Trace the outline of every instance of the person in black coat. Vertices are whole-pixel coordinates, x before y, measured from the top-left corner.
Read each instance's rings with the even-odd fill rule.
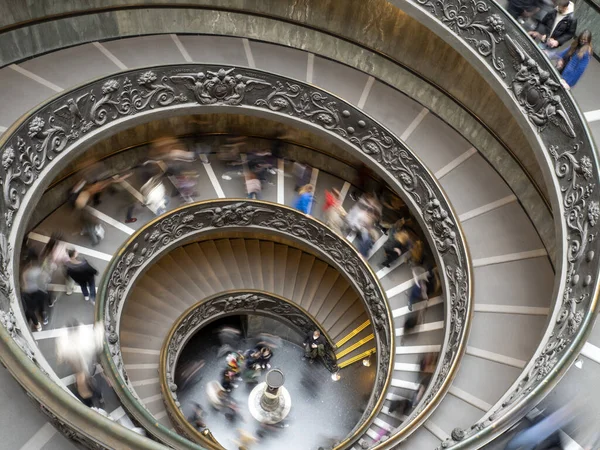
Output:
[[[325,353],[325,346],[326,342],[325,338],[321,335],[319,330],[314,330],[314,332],[307,336],[303,344],[304,346],[304,358],[310,358],[311,362],[318,356],[323,357]]]
[[[559,0],[556,8],[547,14],[539,23],[535,31],[529,33],[534,39],[538,39],[545,43],[548,48],[556,48],[564,44],[575,36],[577,25],[577,19],[573,17],[574,5],[570,0]]]
[[[91,297],[92,304],[95,304],[96,293],[95,284],[95,277],[98,272],[87,260],[78,258],[78,252],[74,249],[69,249],[67,252],[70,259],[65,263],[67,275],[77,283],[80,287],[84,296],[85,301],[89,301]]]
[[[509,0],[507,8],[508,13],[515,18],[515,20],[523,19],[527,19],[531,17],[539,11],[543,3],[543,0]]]

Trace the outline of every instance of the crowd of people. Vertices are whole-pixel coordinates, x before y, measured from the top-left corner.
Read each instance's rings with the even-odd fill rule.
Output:
[[[562,76],[562,83],[565,88],[569,89],[575,86],[585,71],[593,56],[592,35],[589,30],[577,31],[577,20],[574,16],[574,3],[569,0],[508,0],[507,11],[527,30],[529,34],[545,52]]]
[[[264,333],[258,336],[256,345],[244,350],[239,349],[242,345],[241,331],[231,326],[221,326],[218,331],[218,337],[221,344],[217,351],[217,358],[222,358],[224,366],[220,373],[220,380],[211,380],[207,382],[205,388],[207,401],[212,409],[223,414],[227,421],[233,424],[244,421],[239,405],[232,394],[242,383],[251,386],[258,383],[260,375],[271,368],[270,362],[274,354],[274,350],[280,345],[281,338]],[[179,377],[180,391],[196,384],[200,381],[198,369],[204,367],[204,361],[185,363]],[[255,436],[242,429],[238,429],[237,443],[247,447],[263,438],[274,427],[265,423],[261,425]],[[206,428],[206,411],[200,403],[194,401],[188,421],[200,431]],[[285,426],[279,423],[278,427]]]
[[[306,163],[290,162],[296,194],[292,206],[306,214],[319,216],[332,230],[351,241],[365,258],[371,258],[377,240],[383,249],[380,265],[384,267],[407,263],[413,274],[414,286],[409,290],[408,301],[410,311],[415,302],[425,301],[418,314],[408,316],[404,327],[406,335],[423,321],[428,298],[437,293],[440,286],[437,272],[426,250],[420,230],[405,204],[389,190],[372,182],[376,178],[365,166],[358,169],[353,191],[348,194],[356,201],[347,211],[343,208],[344,197],[338,188],[329,187],[323,191],[324,202],[316,208],[313,169]],[[122,219],[126,224],[136,222],[135,211],[142,205],[158,215],[165,211],[170,200],[178,195],[187,203],[197,196],[197,180],[199,175],[191,162],[200,160],[205,164],[210,164],[204,154],[206,150],[203,146],[188,146],[175,139],[163,139],[152,144],[146,160],[115,175],[103,163],[97,163],[81,171],[81,178],[71,189],[67,204],[80,227],[80,234],[88,237],[92,246],[98,245],[104,236],[104,227],[93,210],[104,201],[104,193],[114,194],[135,177],[143,199],[127,195],[123,197],[132,199]],[[64,285],[69,296],[78,285],[86,302],[95,303],[97,270],[70,245],[66,244],[63,233],[54,233],[40,252],[27,245],[22,274],[22,296],[27,318],[38,332],[48,321],[48,309],[53,307],[57,298],[49,287],[52,281]],[[221,330],[221,347],[218,353],[225,363],[219,378],[206,383],[206,396],[212,408],[221,412],[233,423],[241,419],[240,407],[231,393],[241,384],[256,384],[262,372],[268,370],[277,344],[275,339],[267,339],[251,348],[239,351],[240,331],[226,327]],[[59,360],[70,365],[73,370],[77,394],[84,404],[102,411],[102,395],[98,385],[98,366],[91,363],[94,354],[100,349],[95,332],[76,323],[72,323],[66,336],[58,341]],[[263,186],[270,183],[282,155],[280,145],[267,150],[250,151],[245,139],[236,139],[216,156],[230,169],[222,178],[237,176],[243,181],[249,199],[261,199]],[[304,358],[311,363],[325,357],[326,339],[316,330],[304,340]],[[179,384],[181,391],[196,383],[205,364],[202,360],[182,368]],[[189,419],[199,430],[206,427],[204,410],[200,404],[194,404]],[[239,441],[249,445],[270,429],[265,425],[257,435],[251,438],[240,431]],[[402,406],[403,410],[413,405],[414,400]]]
[[[49,323],[48,308],[54,307],[57,299],[56,293],[50,290],[51,281],[57,274],[63,280],[67,295],[71,295],[76,284],[79,286],[86,302],[90,301],[94,306],[96,297],[95,278],[99,272],[85,259],[81,257],[75,249],[70,247],[63,241],[61,233],[54,233],[40,253],[30,245],[26,246],[23,269],[21,277],[22,281],[21,289],[26,319],[31,322],[36,331],[42,331],[43,326]]]

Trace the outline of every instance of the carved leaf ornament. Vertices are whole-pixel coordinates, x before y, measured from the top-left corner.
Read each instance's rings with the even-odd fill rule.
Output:
[[[403,144],[379,124],[352,106],[314,87],[279,76],[245,68],[192,65],[182,65],[135,70],[94,82],[55,99],[39,108],[12,133],[7,133],[0,148],[0,184],[2,191],[0,202],[4,221],[0,229],[1,259],[0,291],[15,302],[11,271],[14,243],[9,241],[17,212],[21,209],[24,196],[33,187],[38,185],[46,170],[55,157],[76,147],[78,141],[93,131],[97,132],[119,120],[149,111],[186,105],[210,105],[249,106],[287,115],[323,128],[346,141],[395,179],[397,192],[412,201],[416,215],[423,217],[426,229],[437,252],[441,273],[460,273],[467,286],[471,284],[465,247],[446,199],[430,174]],[[389,361],[389,329],[385,300],[379,296],[375,285],[348,257],[348,250],[321,231],[311,228],[310,221],[302,222],[291,217],[285,212],[278,212],[263,220],[273,222],[266,226],[279,227],[308,240],[321,240],[324,249],[336,258],[361,287],[372,312],[374,328],[379,337],[378,356],[382,362]],[[185,217],[169,217],[163,220],[138,242],[139,249],[131,249],[120,259],[110,280],[112,288],[107,292],[107,312],[114,311],[131,276],[157,248],[198,227],[207,226],[205,216],[200,222],[193,214]],[[256,208],[241,205],[238,209],[224,208],[212,212],[210,226],[217,227],[233,223],[243,226],[255,223]],[[459,299],[450,305],[453,324],[466,324],[469,309],[460,306],[468,303],[470,289],[464,289],[449,277],[446,281],[446,297]],[[460,355],[458,350],[466,334],[447,331],[440,367],[455,365]],[[468,25],[476,36],[496,36],[496,42],[488,47],[492,57],[497,49],[499,24],[494,22],[481,27],[474,23]],[[118,345],[118,331],[115,323],[107,322],[107,338],[111,346]],[[454,12],[449,9],[445,12],[449,20],[463,25]],[[383,388],[386,380],[377,380],[378,388]],[[485,43],[480,43],[481,52],[487,52]],[[435,398],[435,388],[427,399]]]
[[[524,371],[514,389],[505,396],[502,403],[467,430],[454,430],[450,439],[442,443],[442,448],[448,448],[490,427],[495,419],[510,413],[511,406],[524,400],[544,383],[551,372],[564,371],[568,366],[568,351],[577,337],[587,332],[581,327],[594,312],[592,305],[597,288],[598,263],[596,255],[599,251],[596,228],[600,215],[597,186],[599,177],[593,142],[572,99],[568,96],[550,62],[527,36],[522,28],[508,17],[507,13],[494,2],[479,0],[413,0],[461,39],[467,47],[472,47],[490,69],[505,80],[505,86],[539,135],[554,166],[553,170],[556,189],[560,198],[565,229],[566,266],[564,270],[565,287],[556,300],[559,308],[550,338],[539,347],[530,366]]]

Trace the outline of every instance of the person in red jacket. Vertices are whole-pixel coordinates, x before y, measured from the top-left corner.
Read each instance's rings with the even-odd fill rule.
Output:
[[[339,190],[335,188],[334,187],[331,191],[327,190],[325,190],[325,201],[323,207],[323,212],[327,211],[330,207],[337,207],[340,203],[340,199],[341,195]]]

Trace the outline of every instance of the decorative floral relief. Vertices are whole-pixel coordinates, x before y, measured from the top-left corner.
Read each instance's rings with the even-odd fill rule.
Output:
[[[296,84],[277,82],[272,87],[272,92],[264,99],[258,99],[255,103],[256,106],[262,106],[274,111],[287,113],[320,125],[324,128],[336,132],[345,137],[347,133],[340,125],[341,118],[336,106],[336,101],[328,101],[328,96],[317,90],[304,88]]]
[[[170,80],[177,82],[183,82],[194,94],[196,101],[201,104],[214,104],[237,105],[242,103],[246,94],[254,89],[259,89],[271,86],[269,82],[256,78],[233,73],[235,68],[228,69],[221,69],[216,72],[210,71],[193,74],[180,74],[170,77]]]
[[[504,60],[498,53],[497,45],[504,40],[506,31],[504,20],[499,14],[487,14],[490,10],[488,3],[482,0],[416,0],[419,4],[427,8],[446,25],[449,29],[476,49],[481,56],[490,58],[493,67],[502,77],[506,77]],[[480,17],[481,13],[486,15]]]
[[[566,286],[560,298],[560,306],[551,337],[536,354],[534,363],[528,371],[524,372],[516,386],[503,400],[502,404],[460,436],[470,436],[488,427],[497,418],[509,413],[510,407],[528,395],[553,372],[578,333],[589,309],[597,269],[590,265],[595,256],[596,239],[597,232],[592,232],[600,217],[600,204],[594,198],[598,197],[594,176],[596,172],[590,157],[582,153],[582,143],[567,144],[568,151],[561,151],[559,145],[548,145],[548,151],[554,162],[554,173],[560,185],[564,218],[568,233],[567,248]],[[521,105],[525,105],[530,119],[543,133],[548,122],[555,123],[568,138],[576,136],[564,107],[557,110],[547,109],[551,97],[554,105],[560,105],[560,98],[554,92],[560,87],[548,78],[548,72],[544,73],[532,59],[527,59],[519,45],[514,43],[519,63],[515,67],[517,73],[512,83],[513,92]],[[451,447],[453,441],[445,441],[443,448]],[[532,119],[531,111],[538,111]],[[543,117],[545,122],[535,121]],[[584,279],[582,273],[587,273]]]
[[[132,71],[121,76],[99,81],[59,98],[38,111],[11,136],[0,150],[2,169],[0,180],[3,189],[2,204],[7,236],[12,228],[15,216],[27,191],[38,181],[49,162],[92,130],[96,131],[115,120],[155,109],[183,104],[222,105],[246,105],[283,113],[320,126],[346,140],[374,161],[398,181],[399,186],[423,213],[427,207],[427,228],[434,233],[436,249],[441,253],[441,264],[462,267],[466,262],[465,249],[456,232],[455,221],[440,191],[425,170],[398,139],[390,135],[380,126],[351,106],[318,89],[271,74],[264,74],[259,78],[256,71],[240,68],[201,68],[196,65]],[[111,287],[107,293],[107,306],[112,312],[116,312],[125,285],[129,282],[133,270],[138,267],[160,247],[195,229],[202,226],[222,227],[231,223],[252,224],[258,211],[241,207],[237,210],[224,208],[200,219],[190,214],[165,221],[144,236],[144,244],[140,243],[140,251],[133,251],[118,262],[117,270],[111,276]],[[378,296],[366,273],[349,263],[347,250],[325,234],[318,239],[328,240],[327,249],[367,292],[374,292],[365,297],[373,312],[373,324],[378,333],[385,333],[384,342],[390,332],[386,323],[386,304]],[[298,224],[283,214],[268,218],[283,227],[288,222],[297,237],[309,240],[325,232],[313,229],[309,222]],[[474,21],[469,25],[475,36],[499,35],[502,26],[496,20],[483,24]],[[115,356],[119,352],[117,331],[109,323],[107,336]],[[387,348],[378,355],[383,362],[391,357]],[[460,24],[460,20],[452,18],[454,13],[446,9],[447,19]],[[491,54],[497,47],[490,41]],[[447,357],[455,358],[457,354],[450,352]],[[485,44],[479,44],[483,55]],[[450,286],[450,291],[457,291],[456,287]]]
[[[572,138],[576,137],[572,122],[557,92],[561,86],[551,78],[550,72],[541,68],[537,62],[528,56],[520,45],[507,35],[506,40],[507,47],[515,62],[514,68],[516,72],[511,82],[512,91],[519,104],[523,107],[530,120],[537,128],[541,134],[550,123],[556,126],[566,135]]]

